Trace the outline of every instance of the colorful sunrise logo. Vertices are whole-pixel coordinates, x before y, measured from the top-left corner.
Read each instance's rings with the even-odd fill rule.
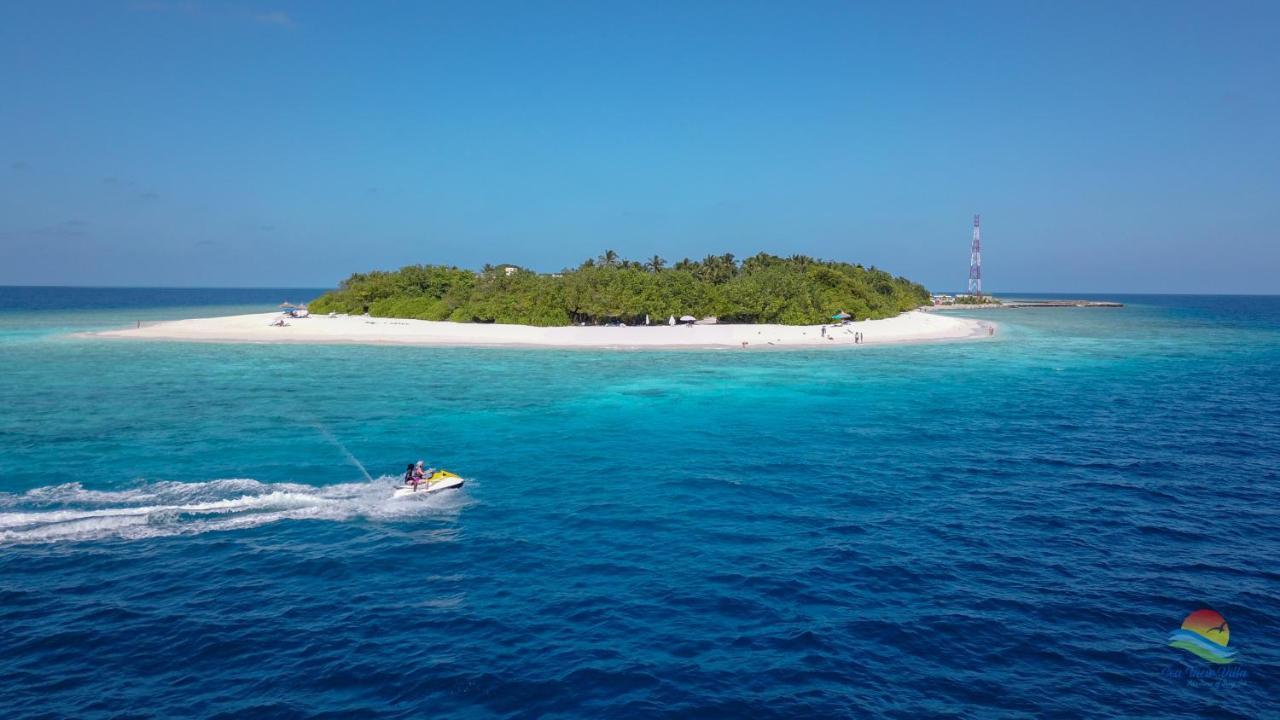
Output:
[[[1200,609],[1187,616],[1180,628],[1169,635],[1169,645],[1186,650],[1208,661],[1221,664],[1230,663],[1235,660],[1236,652],[1227,648],[1230,632],[1226,621],[1218,612],[1208,609]]]

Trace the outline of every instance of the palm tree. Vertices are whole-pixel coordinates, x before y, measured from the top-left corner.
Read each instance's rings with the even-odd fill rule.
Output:
[[[726,253],[720,256],[721,265],[720,266],[720,274],[721,282],[726,282],[734,278],[738,273],[739,268],[734,255],[731,253]]]
[[[775,264],[781,260],[781,259],[763,252],[761,252],[743,261],[742,266],[742,271],[748,273],[762,270]]]
[[[700,270],[694,271],[702,280],[720,284],[729,281],[736,274],[737,268],[732,253],[722,255],[709,255],[702,261]]]
[[[801,254],[794,254],[789,258],[789,261],[801,268],[804,269],[815,262],[813,258],[809,256]]]
[[[617,266],[619,256],[614,250],[606,250],[600,257],[600,264],[605,267],[611,268]]]
[[[648,269],[655,273],[659,272],[664,268],[666,261],[658,255],[654,255],[646,264]]]
[[[686,257],[675,264],[674,269],[682,271],[691,271],[695,269],[697,263]]]

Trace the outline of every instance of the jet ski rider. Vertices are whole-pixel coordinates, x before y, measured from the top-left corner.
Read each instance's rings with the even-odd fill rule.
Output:
[[[416,492],[420,483],[426,480],[435,472],[435,468],[429,468],[424,470],[424,462],[420,460],[415,464],[408,464],[404,479],[405,484],[412,485],[414,491]]]

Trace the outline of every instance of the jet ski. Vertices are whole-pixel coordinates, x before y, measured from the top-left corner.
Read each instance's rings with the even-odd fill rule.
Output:
[[[416,489],[411,485],[404,485],[395,489],[393,493],[394,498],[421,496],[433,493],[462,487],[464,479],[453,473],[442,470],[436,470],[431,475],[420,482]]]

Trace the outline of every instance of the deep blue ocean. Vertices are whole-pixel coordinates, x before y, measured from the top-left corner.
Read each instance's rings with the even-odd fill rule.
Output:
[[[152,320],[261,311],[319,294],[304,290],[124,290],[0,288],[0,718],[383,718],[1280,717],[1280,297],[1118,296],[1126,308],[985,311],[1000,327],[994,340],[807,352],[607,351],[194,344],[100,339],[74,333]],[[1227,619],[1236,662],[1217,666],[1167,643],[1188,614],[1206,607]],[[466,477],[464,489],[406,501],[389,497],[405,465],[420,458]]]

